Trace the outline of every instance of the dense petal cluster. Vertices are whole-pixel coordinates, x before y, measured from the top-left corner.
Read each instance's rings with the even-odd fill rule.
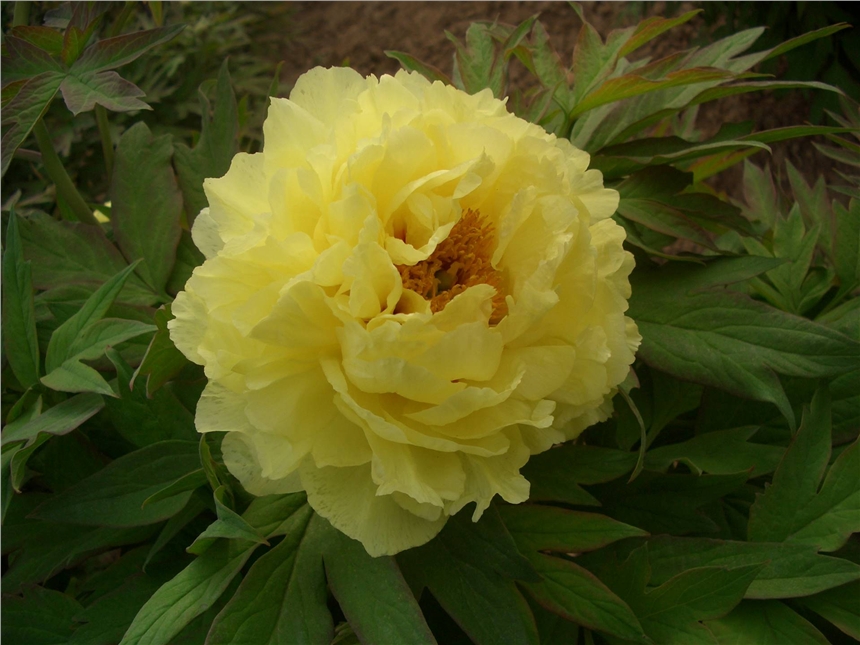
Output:
[[[209,381],[196,411],[199,432],[227,431],[223,444],[224,463],[250,493],[261,495],[305,490],[312,507],[341,531],[363,543],[370,555],[391,554],[426,542],[440,531],[448,517],[474,501],[476,521],[496,494],[512,504],[528,499],[530,485],[518,472],[531,456],[573,437],[611,412],[610,398],[627,373],[640,339],[634,323],[625,316],[633,257],[622,249],[624,231],[610,218],[618,203],[618,193],[603,187],[601,173],[588,169],[589,155],[512,114],[487,91],[471,95],[411,73],[364,78],[350,68],[316,69],[301,77],[288,99],[273,99],[264,128],[264,152],[237,155],[227,175],[204,183],[209,205],[194,222],[193,239],[206,258],[174,302],[171,339],[189,359],[204,366]]]

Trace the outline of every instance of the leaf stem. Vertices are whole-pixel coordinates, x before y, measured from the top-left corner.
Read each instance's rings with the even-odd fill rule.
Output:
[[[12,24],[13,27],[27,25],[29,21],[30,2],[21,0],[15,2]]]
[[[81,196],[65,169],[53,146],[50,135],[42,119],[40,119],[33,128],[33,132],[36,138],[42,157],[43,164],[48,175],[55,184],[58,196],[62,197],[75,214],[79,221],[92,225],[99,225],[93,213]]]
[[[104,159],[106,168],[108,185],[111,183],[114,160],[114,152],[112,140],[110,134],[107,110],[102,105],[97,103],[95,106],[95,115],[100,135]]]

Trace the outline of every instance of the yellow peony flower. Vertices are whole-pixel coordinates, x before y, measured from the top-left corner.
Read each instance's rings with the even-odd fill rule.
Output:
[[[299,79],[289,99],[273,99],[264,128],[264,152],[236,155],[226,176],[204,182],[209,204],[194,221],[193,240],[206,257],[173,303],[172,340],[189,359],[204,366],[209,381],[197,407],[196,422],[199,432],[228,431],[222,444],[225,463],[248,491],[256,495],[306,491],[310,505],[340,531],[362,542],[370,555],[393,554],[429,541],[453,514],[474,501],[476,522],[496,494],[512,504],[527,500],[530,484],[518,473],[530,457],[572,437],[611,414],[611,396],[628,371],[640,339],[634,322],[625,316],[633,257],[622,249],[624,230],[611,220],[619,194],[603,187],[601,172],[588,169],[589,155],[510,113],[488,90],[472,95],[410,73],[365,78],[347,68],[313,69]]]

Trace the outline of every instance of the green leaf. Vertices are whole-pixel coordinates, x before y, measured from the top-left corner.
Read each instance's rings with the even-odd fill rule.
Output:
[[[207,484],[208,480],[202,468],[199,468],[184,475],[149,497],[143,502],[142,507],[174,496],[187,491],[193,491]]]
[[[159,588],[143,606],[122,638],[120,645],[165,645],[196,617],[204,612],[218,600],[255,550],[256,544],[235,540],[222,540],[197,558],[174,578]]]
[[[398,554],[398,561],[413,589],[427,588],[445,611],[451,616],[476,645],[537,644],[536,628],[527,604],[513,580],[501,576],[484,562],[478,553],[469,558],[443,540],[434,539],[430,543]]]
[[[99,41],[87,49],[71,68],[72,72],[77,73],[98,72],[117,68],[133,61],[152,48],[173,38],[182,31],[185,25],[173,25],[173,26],[151,29],[104,39]]]
[[[191,234],[183,228],[177,249],[175,266],[167,285],[168,293],[175,294],[183,290],[194,269],[198,266],[202,264],[205,259],[202,253],[198,250],[193,241]],[[186,212],[188,207],[186,202]]]
[[[490,30],[486,24],[478,23],[472,23],[467,30],[465,38],[465,45],[450,33],[446,31],[446,35],[454,44],[456,49],[454,75],[454,84],[472,95],[486,88],[490,88],[498,99],[503,96],[503,65],[496,61],[495,45]]]
[[[406,583],[394,558],[389,556],[373,558],[368,555],[362,544],[349,538],[324,521],[318,521],[319,526],[327,581],[351,627],[362,642],[383,643],[436,644],[435,640],[409,587]]]
[[[835,551],[845,544],[851,534],[860,531],[860,478],[856,477],[860,469],[860,438],[839,455],[818,489],[830,458],[831,434],[829,393],[822,387],[814,397],[810,407],[774,475],[772,484],[758,497],[750,510],[749,537],[750,541],[784,541],[812,545],[824,551]]]
[[[385,50],[385,54],[390,58],[397,60],[405,70],[418,72],[431,81],[440,81],[448,85],[452,85],[451,79],[444,73],[434,66],[423,62],[411,55],[407,53],[391,50]]]
[[[637,642],[648,642],[639,620],[628,605],[590,572],[572,562],[534,552],[530,558],[543,579],[541,583],[530,583],[525,586],[531,596],[544,608],[572,622],[627,640]]]
[[[132,384],[136,390],[138,386],[138,378],[145,378],[145,391],[147,397],[151,397],[167,382],[179,374],[182,369],[190,363],[175,346],[170,338],[167,322],[172,319],[171,305],[167,304],[159,308],[155,314],[155,322],[157,330],[153,337],[141,363],[132,379]]]
[[[137,447],[143,447],[161,441],[173,439],[191,441],[197,440],[193,414],[186,409],[170,389],[162,388],[150,398],[145,390],[145,385],[141,382],[131,388],[132,369],[115,349],[108,348],[106,354],[117,370],[117,386],[120,398],[111,398],[106,401],[107,412],[117,431],[126,439]]]
[[[192,521],[203,511],[207,509],[206,505],[201,499],[199,495],[192,495],[185,507],[167,521],[152,544],[148,552],[142,567],[145,570],[154,556],[158,553]]]
[[[190,225],[202,209],[209,205],[203,190],[203,183],[206,178],[221,177],[228,171],[233,158],[238,150],[238,115],[235,95],[232,88],[226,59],[220,70],[215,91],[214,106],[212,106],[203,91],[199,91],[202,119],[200,138],[193,150],[180,143],[175,144],[174,158],[178,179],[185,205],[186,216]]]
[[[32,261],[33,284],[36,289],[46,290],[65,285],[85,285],[94,288],[115,277],[117,273],[126,268],[128,264],[116,248],[106,237],[101,228],[80,223],[58,222],[45,214],[36,212],[20,220],[25,257]],[[118,299],[122,302],[140,305],[152,305],[156,299],[154,294],[133,274],[128,280]]]
[[[695,291],[720,281],[733,281],[745,274],[747,269],[764,268],[768,258],[739,258],[713,261],[708,268],[680,270],[671,266],[662,270],[642,273],[634,281],[629,314],[637,322],[643,341],[638,354],[645,362],[680,379],[714,386],[743,397],[774,403],[790,423],[794,424],[794,413],[775,372],[793,376],[812,378],[837,376],[851,369],[860,355],[860,343],[828,328],[752,300],[740,294],[726,291]]]
[[[82,624],[76,630],[68,645],[113,645],[120,640],[139,610],[159,586],[159,579],[144,575],[131,576],[127,581],[90,604],[75,616],[75,621]]]
[[[671,18],[664,18],[660,16],[654,16],[647,19],[637,25],[635,30],[618,53],[618,57],[624,57],[636,50],[668,30],[687,22],[703,11],[701,8],[696,10],[687,12],[677,17]]]
[[[12,208],[10,213],[6,237],[6,246],[2,260],[2,316],[5,356],[19,382],[25,389],[38,383],[40,362],[36,326],[30,262],[24,260],[20,235],[18,228],[18,217]]]
[[[33,31],[23,32],[19,26],[12,34],[7,34],[4,39],[5,50],[2,63],[3,85],[16,81],[28,79],[47,72],[62,72],[63,68],[59,61],[51,57],[50,53],[32,42],[32,37],[24,38],[20,36],[29,36]]]
[[[556,507],[525,504],[513,506],[504,506],[500,510],[505,525],[513,537],[519,549],[524,552],[535,551],[553,551],[567,553],[579,553],[594,550],[621,539],[646,536],[647,532],[598,514],[561,509]]]
[[[145,96],[145,92],[113,71],[106,71],[76,75],[70,74],[66,76],[60,87],[67,108],[76,116],[80,113],[93,110],[97,103],[110,110],[117,112],[126,112],[138,110],[152,110],[150,106],[138,98]]]
[[[56,645],[67,642],[72,635],[73,617],[82,610],[81,605],[71,596],[53,590],[36,587],[26,590],[24,597],[15,596],[4,598],[2,618],[2,637],[9,642],[30,645]]]
[[[11,427],[7,425],[2,434],[2,444],[5,445],[11,442],[34,439],[40,432],[55,435],[67,434],[78,427],[97,413],[104,407],[104,399],[97,394],[83,393],[72,397],[56,405],[22,425]]]
[[[241,516],[227,506],[223,500],[226,495],[224,486],[220,486],[213,494],[216,508],[217,520],[202,533],[186,551],[199,555],[205,552],[218,538],[237,539],[268,545],[266,538],[253,526]]]
[[[2,114],[2,123],[4,127],[0,149],[2,157],[2,170],[0,176],[5,175],[14,154],[20,146],[27,138],[36,124],[46,111],[62,83],[63,74],[53,71],[48,71],[32,77],[25,81],[12,99],[3,105]],[[4,77],[6,72],[4,67]]]
[[[758,645],[828,645],[829,641],[808,621],[779,601],[745,601],[740,604],[726,616],[716,620],[707,621],[705,624],[716,639],[717,645],[736,645],[740,643],[754,643]]]
[[[807,596],[860,579],[860,566],[844,559],[819,555],[814,547],[799,544],[750,542],[715,540],[703,538],[683,538],[671,536],[659,536],[648,541],[648,555],[653,573],[651,584],[660,584],[688,569],[710,566],[735,567],[765,562],[765,567],[759,572],[747,591],[746,598],[760,599],[789,598]]]
[[[780,56],[797,47],[821,38],[825,38],[839,31],[851,27],[846,23],[842,22],[834,25],[829,25],[826,27],[812,31],[784,42],[772,49],[768,51],[766,56],[761,60],[768,60]]]
[[[834,252],[834,262],[837,274],[839,276],[841,293],[848,293],[860,283],[860,200],[852,199],[847,210],[839,202],[834,202],[835,229]]]
[[[802,604],[833,624],[845,633],[860,641],[860,601],[860,580],[841,587],[837,587],[815,595],[804,598],[800,600]]]
[[[643,546],[633,551],[625,561],[607,557],[600,552],[588,555],[585,564],[594,570],[604,583],[626,601],[640,621],[645,632],[655,643],[713,643],[712,638],[700,621],[722,617],[741,601],[746,590],[761,568],[761,563],[731,568],[723,567],[705,567],[686,570],[654,588],[657,583],[651,577],[651,569],[648,564],[648,548]]]
[[[750,478],[773,472],[785,452],[781,447],[763,444],[750,443],[749,439],[758,431],[758,427],[742,427],[699,435],[685,442],[671,444],[650,450],[646,457],[646,467],[653,470],[666,470],[672,463],[679,461],[687,464],[694,473],[728,474],[752,470]]]
[[[535,456],[522,468],[522,474],[531,484],[530,501],[557,501],[575,505],[599,505],[599,501],[579,486],[606,482],[618,478],[631,471],[636,464],[637,454],[594,446],[568,443]]]
[[[115,239],[127,258],[144,258],[137,272],[153,290],[162,294],[173,269],[180,236],[180,219],[182,207],[182,197],[171,166],[171,157],[173,152],[172,139],[169,134],[154,139],[145,123],[138,123],[124,133],[117,147],[111,187],[112,210],[111,217]]]
[[[285,537],[280,543],[260,558],[250,569],[233,597],[215,619],[207,640],[208,645],[278,645],[284,643],[329,643],[333,635],[332,619],[326,604],[327,597],[322,559],[318,543],[322,522],[308,506],[303,506],[292,515],[284,526]],[[216,545],[203,558],[221,545]]]
[[[192,492],[184,493],[140,508],[145,500],[177,479],[199,467],[197,446],[192,442],[164,441],[136,451],[115,460],[99,472],[46,501],[33,513],[36,517],[47,520],[79,524],[121,527],[139,526],[159,522],[171,517],[184,507]]]

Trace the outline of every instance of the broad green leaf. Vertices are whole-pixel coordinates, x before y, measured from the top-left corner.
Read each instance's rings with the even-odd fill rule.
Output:
[[[844,559],[820,555],[814,547],[799,544],[750,542],[715,540],[703,538],[683,538],[671,536],[659,536],[648,541],[648,555],[652,570],[652,584],[659,584],[689,569],[708,566],[734,567],[765,562],[765,567],[759,572],[747,591],[746,597],[754,599],[786,598],[807,596],[860,579],[860,566]]]
[[[434,66],[420,61],[410,54],[398,51],[390,50],[383,52],[390,58],[397,60],[405,70],[418,72],[431,81],[439,80],[447,85],[451,85],[452,81],[447,75]]]
[[[20,25],[12,28],[9,35],[24,40],[37,47],[55,58],[60,56],[63,45],[63,34],[49,27],[39,26]]]
[[[138,386],[138,378],[145,379],[145,391],[147,397],[152,397],[164,384],[177,375],[189,362],[185,357],[175,346],[170,338],[167,322],[173,318],[170,304],[161,306],[155,313],[155,322],[157,330],[150,343],[143,360],[131,380],[136,390]]]
[[[526,596],[535,619],[538,631],[540,643],[548,645],[558,644],[571,645],[579,645],[580,629],[578,625],[560,616],[545,609],[529,596]]]
[[[39,433],[45,433],[53,435],[61,435],[70,432],[78,427],[97,413],[104,407],[104,401],[102,397],[93,393],[83,393],[72,397],[54,406],[22,425],[6,426],[2,434],[2,444],[5,445],[11,442],[34,439]]]
[[[457,623],[476,645],[531,644],[537,645],[537,632],[528,606],[513,580],[499,575],[482,560],[479,554],[467,559],[459,552],[453,552],[450,546],[441,540],[435,538],[430,543],[398,554],[398,561],[413,589],[427,588],[441,606]]]
[[[702,434],[685,442],[669,444],[649,451],[646,457],[646,467],[653,469],[666,470],[672,463],[680,461],[688,465],[694,473],[728,474],[752,470],[750,477],[763,475],[774,471],[784,452],[782,447],[753,443],[748,440],[758,431],[757,427],[738,428]]]
[[[406,583],[394,558],[389,556],[373,558],[369,556],[363,546],[335,529],[325,521],[318,521],[323,547],[323,557],[328,584],[350,625],[362,642],[383,643],[436,644],[435,640],[409,587]]]
[[[533,457],[524,468],[523,473],[529,481],[534,481],[532,477],[541,473],[556,472],[573,482],[588,485],[609,482],[630,472],[635,465],[637,456],[633,453],[607,448],[571,443],[567,443]]]
[[[216,508],[217,520],[202,533],[186,551],[198,555],[203,553],[220,538],[244,540],[259,544],[268,544],[265,537],[245,519],[223,503],[226,489],[222,486],[215,490],[213,496]]]
[[[285,535],[292,523],[291,517],[306,504],[306,497],[303,492],[283,495],[272,495],[260,497],[255,497],[243,514],[243,518],[268,539],[276,536]]]
[[[75,631],[68,645],[113,645],[121,639],[139,610],[160,585],[160,581],[156,578],[145,575],[131,576],[127,581],[90,604],[75,616],[75,621],[82,624]]]
[[[591,491],[602,501],[604,514],[652,533],[667,533],[680,534],[692,532],[711,532],[717,529],[711,520],[699,512],[700,508],[740,488],[746,481],[748,474],[744,472],[727,475],[704,475],[700,476],[681,474],[666,475],[645,471],[630,484],[620,480],[592,487]]]
[[[174,578],[158,589],[140,610],[123,637],[119,645],[165,645],[195,618],[216,602],[253,553],[256,545],[245,541],[223,540],[216,544],[205,553],[197,558]]]
[[[648,642],[638,619],[629,606],[589,571],[572,562],[535,552],[531,557],[533,564],[542,577],[542,582],[524,585],[528,592],[542,607],[568,620],[625,640],[637,642]]]
[[[40,356],[36,331],[35,312],[31,274],[30,262],[24,260],[20,235],[18,228],[18,217],[12,208],[9,217],[6,238],[6,246],[2,260],[2,316],[5,356],[20,384],[26,389],[36,384],[39,379]]]
[[[106,282],[89,298],[81,309],[56,329],[52,336],[47,350],[45,370],[48,375],[68,360],[74,357],[74,348],[81,347],[80,339],[88,328],[102,319],[119,294],[124,284],[134,269],[134,265],[129,265]]]
[[[203,183],[206,178],[217,178],[223,176],[229,169],[233,158],[238,150],[238,116],[236,100],[232,87],[226,59],[220,70],[215,91],[214,105],[211,105],[205,94],[199,90],[202,120],[200,137],[193,151],[182,143],[175,144],[174,159],[179,185],[181,189],[188,221],[190,225],[201,210],[209,204],[203,190]]]
[[[734,281],[747,266],[755,269],[758,258],[740,258],[714,261],[709,267],[681,271],[674,267],[640,274],[634,281],[629,314],[637,322],[643,341],[638,354],[645,362],[678,378],[714,386],[743,397],[774,403],[790,423],[794,424],[794,413],[775,372],[792,376],[811,378],[837,376],[851,369],[860,355],[860,343],[828,328],[752,300],[740,294],[722,290],[698,291],[717,280]]]
[[[114,349],[108,347],[106,354],[117,370],[117,386],[120,398],[111,398],[106,401],[107,412],[117,431],[126,439],[137,447],[143,447],[160,441],[173,439],[192,441],[197,440],[193,414],[186,409],[169,388],[162,388],[150,397],[146,394],[144,382],[137,383],[133,389],[131,383],[133,375],[132,369]]]
[[[129,265],[117,249],[106,237],[101,228],[80,223],[58,222],[45,214],[37,212],[29,215],[20,221],[25,257],[32,261],[33,284],[36,289],[46,290],[65,285],[85,285],[94,289],[115,276]],[[132,275],[128,280],[118,299],[122,302],[139,305],[151,305],[156,301],[156,297],[137,276]]]
[[[127,34],[101,40],[90,47],[75,62],[70,71],[77,74],[91,72],[98,72],[117,68],[133,61],[150,49],[175,37],[183,29],[185,25],[175,25],[164,27]]]
[[[146,499],[180,477],[200,467],[197,446],[192,442],[164,441],[136,451],[113,461],[103,469],[74,486],[50,498],[35,511],[35,516],[46,520],[80,524],[121,527],[138,526],[160,522],[172,516],[184,507],[192,492],[184,493],[140,508]]]
[[[594,550],[621,539],[646,536],[647,532],[599,514],[567,510],[557,507],[528,504],[505,506],[500,509],[503,521],[521,551],[553,551],[567,553],[579,553]]]
[[[137,543],[148,538],[152,531],[151,527],[138,527],[131,529],[120,529],[101,527],[78,526],[45,522],[30,522],[24,527],[11,527],[8,517],[3,529],[4,540],[3,551],[14,551],[9,570],[4,573],[0,587],[3,593],[15,593],[23,585],[45,581],[63,569],[75,565],[86,557],[106,550]]]
[[[180,219],[182,207],[182,197],[171,166],[172,140],[169,135],[154,138],[145,124],[138,123],[124,133],[117,147],[111,187],[112,210],[111,217],[115,239],[127,258],[144,258],[137,272],[153,290],[162,294],[173,269],[180,236]]]
[[[2,122],[4,129],[0,146],[0,155],[2,155],[2,170],[0,176],[5,175],[15,152],[27,138],[35,125],[47,110],[62,83],[63,74],[53,71],[46,71],[24,81],[13,98],[3,105],[2,114]],[[4,77],[6,72],[4,67]]]
[[[53,590],[40,587],[34,587],[26,591],[23,597],[13,596],[4,599],[2,618],[2,637],[9,642],[30,645],[56,645],[67,642],[72,635],[73,617],[82,610],[81,604],[69,595]]]
[[[855,639],[860,640],[860,591],[860,580],[841,587],[837,587],[812,596],[806,597],[799,601],[804,605],[832,623],[842,631]]]
[[[86,73],[78,75],[70,74],[66,76],[60,87],[67,108],[76,116],[80,113],[93,110],[97,103],[112,111],[121,112],[153,109],[147,104],[138,98],[145,96],[145,92],[113,71]]]
[[[596,573],[604,583],[629,605],[639,620],[646,634],[656,643],[713,643],[712,638],[700,621],[719,618],[731,611],[742,599],[746,590],[761,568],[760,564],[732,567],[705,567],[688,569],[660,584],[652,579],[646,545],[633,551],[626,560],[620,561],[614,555],[608,557],[601,552],[591,553],[583,559],[583,563]]]
[[[848,293],[860,283],[860,199],[851,199],[848,210],[836,201],[833,208],[835,218],[834,263],[840,282],[840,292]]]
[[[281,542],[255,562],[244,578],[236,593],[215,619],[207,640],[208,645],[286,645],[290,643],[330,643],[333,633],[332,619],[326,604],[325,576],[318,541],[323,520],[316,517],[308,506],[303,506],[289,518],[284,528],[285,536]],[[204,558],[221,544],[209,550]]]
[[[860,440],[856,441],[840,454],[829,470],[823,484],[819,486],[830,458],[830,404],[828,391],[822,387],[816,394],[800,428],[793,439],[774,475],[772,484],[758,498],[750,510],[749,537],[751,541],[775,542],[780,541],[812,545],[824,551],[835,551],[845,544],[852,533],[860,531],[860,479],[857,475],[860,470]]]
[[[200,495],[192,495],[185,507],[167,521],[153,542],[147,554],[142,567],[145,570],[152,559],[175,537],[193,520],[203,511],[207,508],[206,504],[202,501]]]
[[[714,636],[718,645],[741,645],[745,643],[754,643],[758,645],[828,645],[829,641],[808,621],[779,601],[744,601],[727,615],[719,619],[705,622],[706,626]]]
[[[617,210],[618,214],[658,232],[682,239],[687,239],[707,248],[716,249],[708,234],[700,225],[688,218],[684,212],[660,201],[645,199],[622,199]]]
[[[191,235],[187,230],[183,229],[181,235],[179,244],[177,248],[176,259],[173,273],[171,275],[166,288],[169,293],[174,295],[183,290],[194,269],[201,264],[205,259],[202,253],[198,250],[193,241]],[[186,213],[189,205],[186,202]]]
[[[193,491],[205,485],[208,481],[202,467],[184,475],[146,499],[142,505],[144,507],[152,503],[166,499],[187,491]]]

